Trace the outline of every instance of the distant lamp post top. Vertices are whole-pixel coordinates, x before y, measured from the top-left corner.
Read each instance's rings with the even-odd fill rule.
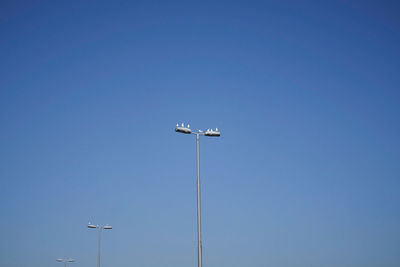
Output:
[[[112,229],[112,226],[107,224],[108,225],[103,226],[91,224],[89,221],[88,226],[88,228],[92,228],[105,229]]]
[[[204,132],[200,130],[198,132],[194,132],[190,129],[190,125],[189,124],[185,127],[184,123],[182,123],[180,127],[178,123],[176,126],[175,131],[180,133],[189,134],[203,135],[213,137],[219,137],[221,134],[217,127],[215,130],[211,129],[208,129]]]
[[[70,258],[66,259],[59,258],[55,261],[61,262],[65,262],[63,263],[70,262],[75,262],[75,259]]]

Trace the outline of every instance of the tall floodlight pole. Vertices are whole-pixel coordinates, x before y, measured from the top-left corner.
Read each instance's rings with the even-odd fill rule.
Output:
[[[209,129],[204,132],[200,130],[197,131],[199,132],[194,132],[190,129],[190,125],[186,125],[188,126],[186,128],[182,122],[182,125],[177,124],[175,130],[177,132],[187,134],[195,134],[196,136],[197,163],[197,226],[198,248],[198,267],[202,267],[202,252],[201,229],[201,212],[200,189],[200,175],[199,148],[199,139],[200,135],[208,136],[213,137],[219,137],[220,133],[216,127],[216,130]]]
[[[68,262],[75,262],[75,259],[70,258],[66,259],[64,259],[60,258],[55,261],[59,262],[63,262],[64,263],[64,267],[66,267]]]
[[[88,228],[98,229],[98,262],[97,266],[100,267],[100,253],[101,237],[101,233],[103,229],[107,230],[108,229],[112,229],[112,226],[109,225],[103,226],[91,224],[89,221]]]

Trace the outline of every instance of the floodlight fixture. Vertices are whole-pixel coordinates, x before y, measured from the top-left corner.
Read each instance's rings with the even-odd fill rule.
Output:
[[[219,133],[218,128],[215,129],[217,130],[208,129],[204,134],[205,136],[216,137],[220,137],[220,131]]]
[[[190,130],[190,125],[186,125],[188,126],[186,128],[182,122],[181,126],[180,127],[178,123],[176,126],[175,131],[178,132],[187,134],[191,134],[192,132],[191,128]]]
[[[97,228],[97,226],[92,224],[89,222],[88,227],[89,228]]]

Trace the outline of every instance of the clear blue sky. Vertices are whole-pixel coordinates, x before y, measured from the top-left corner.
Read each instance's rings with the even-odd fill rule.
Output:
[[[110,224],[115,228],[103,234],[103,267],[179,267],[196,266],[196,218],[195,137],[176,134],[174,128],[177,122],[190,123],[194,129],[219,128],[223,134],[220,139],[202,138],[200,143],[203,208],[204,267],[337,267],[400,266],[400,90],[400,5],[393,1],[55,1],[2,1],[0,5],[0,237],[0,267],[44,267],[61,266],[54,260],[59,257],[73,257],[78,260],[71,267],[96,266],[97,232],[86,228],[87,223]]]

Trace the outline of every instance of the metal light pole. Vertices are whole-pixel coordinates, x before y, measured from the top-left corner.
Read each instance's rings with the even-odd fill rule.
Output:
[[[89,222],[88,227],[89,228],[93,228],[98,230],[98,265],[96,266],[100,267],[100,253],[101,237],[101,231],[104,229],[112,229],[112,226],[108,225],[104,226],[96,225],[94,225]]]
[[[202,252],[201,229],[201,212],[200,189],[200,168],[199,163],[200,165],[199,158],[199,136],[201,135],[213,137],[219,137],[220,133],[216,127],[216,131],[212,130],[208,129],[208,130],[204,132],[200,130],[197,131],[199,132],[193,132],[190,128],[190,124],[189,126],[188,124],[186,128],[182,122],[182,125],[177,124],[175,130],[177,132],[187,134],[195,134],[196,136],[197,161],[197,226],[198,248],[198,267],[202,267]]]
[[[63,262],[64,263],[64,267],[68,266],[67,265],[67,262],[75,262],[75,259],[70,258],[66,259],[65,259],[60,258],[55,261],[59,262]]]

